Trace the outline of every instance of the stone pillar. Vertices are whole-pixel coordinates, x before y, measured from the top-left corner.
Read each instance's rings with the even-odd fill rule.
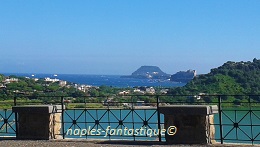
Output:
[[[18,118],[16,125],[17,125],[16,136],[17,139],[46,139],[44,140],[61,138],[61,115],[62,111],[61,109],[61,105],[29,105],[27,106],[16,106],[12,107],[13,112],[17,113],[18,115],[17,120]]]
[[[210,125],[210,124],[214,124],[214,118],[213,114],[218,112],[217,106],[216,105],[212,106],[198,105],[169,105],[171,106],[167,106],[159,107],[159,112],[164,114],[164,128],[167,130],[170,126],[174,126],[178,129],[177,130],[176,134],[172,135],[168,135],[166,131],[165,135],[166,141],[167,143],[176,144],[207,144],[214,143],[215,129],[214,125]]]

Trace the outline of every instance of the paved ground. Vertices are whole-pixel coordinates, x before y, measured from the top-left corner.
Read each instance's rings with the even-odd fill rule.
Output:
[[[249,147],[253,145],[246,145],[232,144],[227,144],[223,145],[219,144],[207,145],[166,145],[168,144],[157,142],[143,141],[99,141],[79,140],[70,140],[64,139],[66,140],[0,140],[0,147],[158,147],[162,146],[169,147],[174,146],[174,147],[178,146],[183,147],[191,147],[189,146],[196,147],[206,146],[215,147],[224,147],[242,146]],[[254,145],[255,146],[260,146],[260,145]]]

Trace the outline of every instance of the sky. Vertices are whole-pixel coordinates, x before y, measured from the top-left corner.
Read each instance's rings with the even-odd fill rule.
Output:
[[[159,0],[0,0],[0,73],[44,73],[67,74],[96,74],[119,75],[129,75],[143,65],[159,66],[165,73],[173,74],[179,71],[194,69],[200,74],[209,73],[210,69],[218,67],[229,61],[251,61],[255,58],[259,59],[260,51],[260,0]]]

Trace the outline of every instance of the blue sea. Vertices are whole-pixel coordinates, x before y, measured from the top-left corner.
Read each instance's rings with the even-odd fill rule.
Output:
[[[51,78],[55,78],[78,84],[82,84],[95,86],[99,86],[103,85],[115,87],[127,87],[144,86],[163,87],[174,87],[183,86],[187,83],[180,83],[174,82],[167,80],[141,79],[125,78],[121,78],[122,75],[95,75],[75,74],[56,74],[58,75],[52,74],[43,74],[23,73],[4,73],[5,76],[9,76],[12,75],[25,77],[34,78],[44,78],[48,77]]]

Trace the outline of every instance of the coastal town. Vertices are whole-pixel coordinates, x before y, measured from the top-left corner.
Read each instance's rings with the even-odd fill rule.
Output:
[[[0,85],[0,98],[8,99],[8,97],[12,98],[13,96],[17,95],[23,95],[32,96],[39,100],[43,96],[53,95],[51,96],[59,95],[63,95],[67,97],[64,100],[65,103],[75,103],[80,104],[81,102],[80,97],[89,97],[88,101],[94,100],[90,97],[103,97],[101,101],[98,102],[105,106],[109,105],[112,106],[121,101],[117,98],[124,97],[129,99],[131,98],[126,96],[137,95],[148,95],[163,94],[167,94],[168,88],[157,88],[149,86],[140,86],[120,88],[115,87],[103,86],[94,86],[90,85],[73,83],[65,80],[61,80],[56,76],[53,78],[48,77],[42,78],[37,78],[34,76],[28,77],[6,76],[1,76],[2,81]],[[150,100],[144,96],[142,98],[135,100],[135,106],[151,106],[155,105],[151,103],[148,103],[153,101],[151,98]],[[122,106],[127,107],[132,107],[127,103],[122,103]],[[73,105],[76,107],[80,107],[81,106]]]

